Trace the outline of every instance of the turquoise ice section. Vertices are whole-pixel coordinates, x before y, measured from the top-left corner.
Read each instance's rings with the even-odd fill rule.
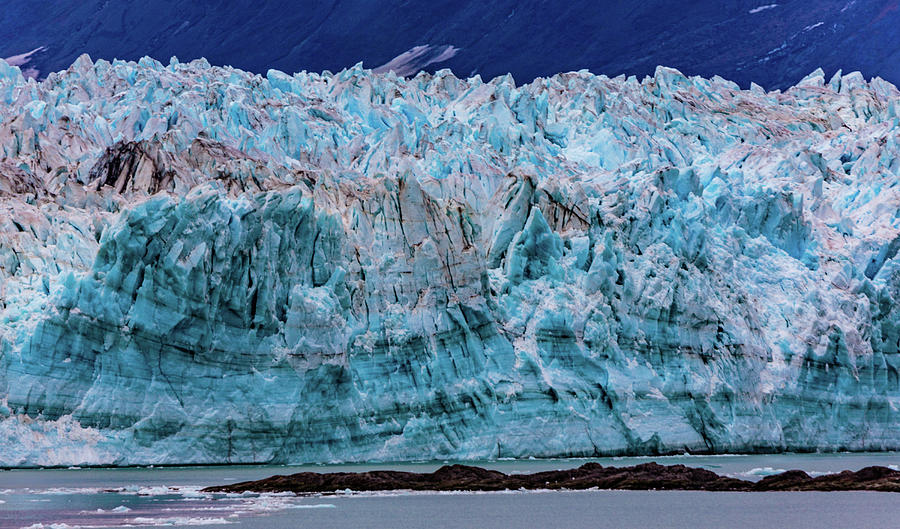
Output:
[[[341,72],[254,75],[205,63],[93,62],[84,55],[70,68],[37,82],[0,62],[0,466],[44,465],[365,461],[713,452],[900,449],[900,146],[900,91],[883,80],[815,72],[786,92],[740,89],[724,79],[689,78],[664,67],[645,80],[568,72],[518,87],[511,77],[459,79],[447,71],[406,79],[357,67]]]

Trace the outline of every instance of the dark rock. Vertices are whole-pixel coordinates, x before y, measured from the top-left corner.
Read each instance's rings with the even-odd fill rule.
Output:
[[[888,492],[900,492],[900,472],[881,466],[870,466],[855,472],[848,471],[811,478],[805,472],[793,470],[774,476],[767,477],[756,484],[755,490],[793,490],[816,491],[835,491],[864,490]]]
[[[172,156],[164,152],[157,141],[119,141],[108,148],[91,169],[89,179],[98,190],[104,186],[110,186],[120,193],[139,190],[152,194],[164,190],[173,191],[175,172],[166,169],[167,159]]]
[[[754,490],[787,490],[789,489],[804,486],[813,479],[805,472],[800,470],[790,470],[779,474],[765,477],[754,485]]]
[[[900,492],[900,472],[884,467],[868,467],[856,472],[849,471],[813,478],[803,471],[793,470],[765,478],[757,483],[721,476],[708,470],[680,465],[664,466],[653,462],[629,467],[604,467],[596,463],[587,463],[575,469],[511,475],[466,465],[447,465],[432,473],[419,473],[387,471],[319,473],[303,472],[287,476],[280,475],[260,480],[205,488],[204,492],[271,492],[324,493],[348,489],[356,491],[417,490],[445,491],[451,490],[486,491],[526,489],[585,489],[589,488],[643,490],[767,491],[834,491],[867,490],[891,492]]]

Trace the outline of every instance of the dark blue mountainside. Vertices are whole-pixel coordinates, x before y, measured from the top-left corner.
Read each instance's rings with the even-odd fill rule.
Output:
[[[859,70],[867,77],[880,76],[895,83],[900,82],[900,18],[897,0],[742,0],[725,2],[708,0],[678,2],[658,0],[635,2],[603,0],[540,1],[534,0],[459,1],[337,0],[316,2],[155,0],[137,2],[101,0],[51,1],[7,0],[0,13],[0,57],[9,57],[41,49],[17,62],[41,75],[68,67],[79,54],[87,52],[94,58],[136,59],[146,54],[166,62],[173,54],[184,60],[205,56],[212,64],[227,64],[254,72],[275,68],[286,71],[340,69],[361,61],[368,67],[377,67],[412,49],[392,65],[401,72],[448,67],[461,76],[478,73],[487,78],[510,72],[520,82],[562,71],[586,68],[606,75],[651,73],[658,63],[675,67],[689,74],[720,75],[747,86],[752,80],[768,88],[784,88],[819,66],[827,72]]]

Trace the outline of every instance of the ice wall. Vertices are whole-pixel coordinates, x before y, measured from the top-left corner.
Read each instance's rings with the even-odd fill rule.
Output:
[[[900,92],[891,84],[854,73],[826,80],[819,70],[786,92],[742,91],[725,79],[688,78],[666,67],[642,80],[570,72],[517,87],[511,77],[458,79],[446,71],[406,79],[355,68],[335,74],[253,75],[204,63],[92,62],[84,55],[73,66],[38,83],[0,61],[0,447],[0,465],[343,461],[748,451],[900,449],[900,265],[894,260],[900,247]]]

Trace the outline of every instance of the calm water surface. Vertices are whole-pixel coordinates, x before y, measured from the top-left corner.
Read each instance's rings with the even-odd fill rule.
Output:
[[[201,487],[309,470],[318,472],[393,469],[424,472],[438,469],[444,462],[398,464],[313,466],[248,466],[110,469],[56,469],[0,471],[0,528],[135,527],[208,527],[222,525],[239,528],[265,529],[358,527],[363,528],[605,528],[665,527],[670,528],[864,527],[881,528],[900,527],[900,493],[736,493],[628,491],[513,492],[497,493],[424,493],[344,494],[327,496],[297,497],[286,495],[211,495],[198,492]],[[689,456],[477,462],[473,464],[510,473],[572,468],[591,460],[607,466],[632,465],[648,461],[708,468],[720,474],[754,480],[795,467],[814,475],[874,465],[899,467],[900,453],[856,454],[800,454],[728,456]]]

